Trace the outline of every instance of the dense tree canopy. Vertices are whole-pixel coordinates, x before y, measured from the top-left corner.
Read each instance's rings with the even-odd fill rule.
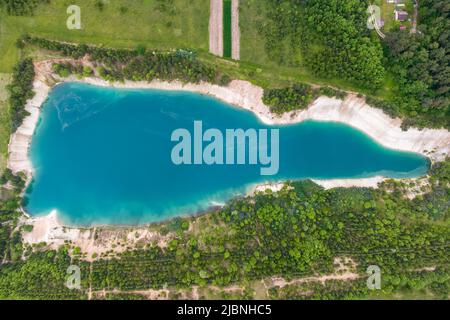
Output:
[[[114,81],[132,80],[137,81],[150,81],[154,79],[169,80],[179,80],[185,82],[192,82],[196,83],[203,81],[225,85],[230,81],[230,78],[213,67],[206,65],[196,58],[196,53],[188,50],[181,49],[168,52],[164,52],[149,50],[140,46],[133,50],[125,49],[116,49],[85,45],[86,44],[72,44],[35,37],[25,36],[18,40],[18,45],[31,44],[41,48],[59,52],[66,56],[78,59],[88,56],[98,67],[99,75],[107,80]],[[67,64],[57,71],[64,71],[65,74],[72,73],[79,73],[83,76],[84,71],[76,66],[68,66]]]
[[[22,124],[23,120],[29,113],[25,109],[26,101],[34,96],[33,85],[34,75],[35,77],[34,66],[31,59],[20,60],[14,69],[12,82],[7,87],[9,94],[9,99],[11,111],[11,121],[12,131],[14,131]]]
[[[450,127],[450,14],[450,8],[447,0],[423,0],[420,4],[418,33],[414,34],[403,31],[397,31],[388,33],[386,40],[387,62],[397,81],[397,88],[398,98],[394,101],[405,114],[410,117],[410,122],[421,126],[431,125]]]
[[[265,36],[266,52],[271,59],[285,65],[296,66],[304,65],[314,73],[326,78],[341,78],[365,87],[375,89],[381,86],[384,80],[385,71],[382,62],[383,54],[380,42],[367,28],[366,24],[368,16],[366,11],[370,2],[358,0],[275,0],[265,0],[267,9],[264,24],[260,25],[259,32]]]
[[[48,0],[0,0],[0,6],[4,6],[5,7],[8,14],[13,15],[20,16],[29,15],[33,15],[34,11],[38,5],[38,4],[43,3],[47,3],[50,1]]]
[[[373,35],[367,28],[367,9],[370,1],[352,0],[343,1],[339,0],[296,0],[301,4],[304,23],[301,40],[302,51],[306,61],[306,65],[316,73],[325,77],[343,78],[371,88],[376,88],[381,86],[384,80],[385,71],[382,65],[382,48],[378,38]]]

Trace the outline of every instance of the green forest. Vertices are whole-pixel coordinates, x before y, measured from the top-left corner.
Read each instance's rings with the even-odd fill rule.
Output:
[[[395,93],[396,97],[392,100],[399,110],[410,117],[409,122],[415,125],[422,126],[436,125],[450,128],[450,39],[449,35],[450,25],[450,12],[448,6],[448,1],[425,0],[420,3],[420,16],[419,33],[415,34],[399,31],[388,33],[385,46],[387,65],[398,83]]]

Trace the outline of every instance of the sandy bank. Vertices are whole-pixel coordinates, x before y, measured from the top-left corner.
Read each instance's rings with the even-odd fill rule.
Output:
[[[369,178],[349,179],[328,179],[322,180],[316,179],[312,179],[313,182],[321,186],[326,189],[330,189],[340,187],[347,188],[356,187],[377,188],[379,183],[384,182],[385,178],[381,176],[377,176]],[[285,186],[285,182],[275,182],[273,183],[267,183],[253,186],[247,194],[248,195],[253,195],[258,192],[265,192],[269,190],[273,192],[278,192]]]

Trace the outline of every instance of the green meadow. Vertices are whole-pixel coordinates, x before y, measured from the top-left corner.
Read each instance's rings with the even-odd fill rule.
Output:
[[[19,57],[19,52],[15,45],[16,39],[25,33],[37,36],[72,42],[83,42],[99,45],[119,47],[135,47],[139,45],[144,45],[148,48],[166,49],[179,48],[192,48],[208,51],[209,0],[126,0],[102,1],[103,6],[97,6],[98,1],[88,0],[77,0],[76,3],[81,9],[82,30],[69,30],[65,24],[69,16],[66,12],[68,6],[75,2],[68,0],[57,0],[50,3],[39,5],[33,17],[17,17],[7,16],[4,12],[0,12],[0,72],[11,72],[13,66]]]

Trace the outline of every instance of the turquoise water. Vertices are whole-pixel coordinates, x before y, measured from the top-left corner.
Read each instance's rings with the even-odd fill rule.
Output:
[[[410,177],[423,175],[427,172],[429,164],[427,159],[419,155],[386,149],[352,127],[334,123],[306,122],[294,125],[274,127],[262,124],[252,112],[236,108],[209,97],[191,93],[150,90],[129,90],[97,87],[79,83],[65,83],[54,88],[43,107],[41,118],[30,148],[30,155],[35,171],[34,179],[27,192],[26,208],[32,215],[42,215],[56,209],[65,223],[85,226],[95,224],[138,224],[164,220],[183,214],[192,214],[246,192],[251,185],[271,180],[314,178],[352,178],[382,175],[393,177]],[[248,165],[174,165],[171,160],[171,150],[176,143],[171,142],[171,132],[178,128],[192,129],[195,120],[202,120],[204,129],[217,128],[221,130],[240,128],[280,128],[280,172],[274,176],[260,176],[260,166]]]

